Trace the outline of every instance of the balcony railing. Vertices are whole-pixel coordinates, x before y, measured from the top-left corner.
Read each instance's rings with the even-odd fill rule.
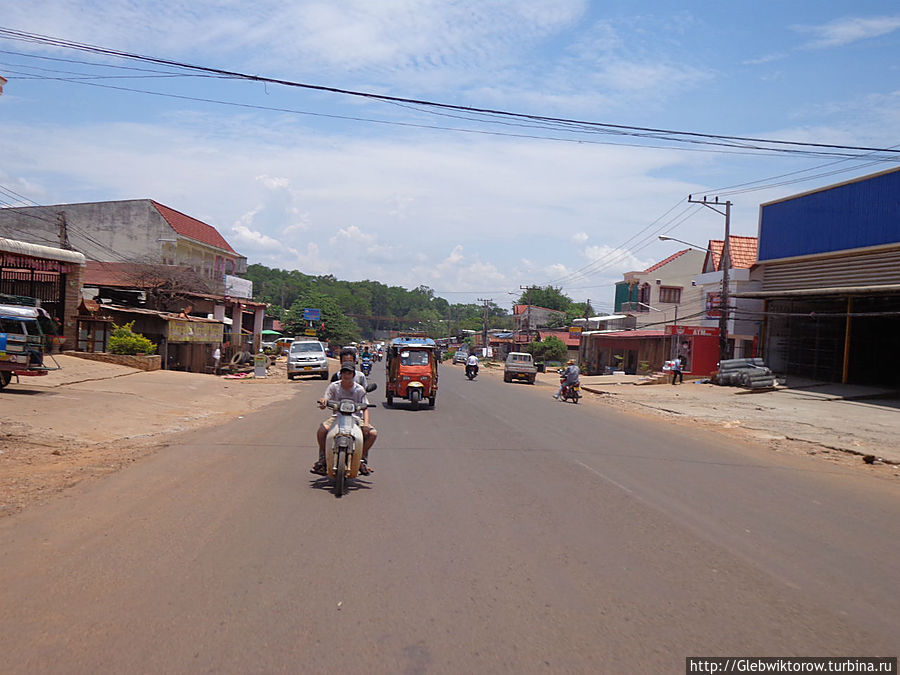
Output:
[[[621,312],[627,312],[644,313],[650,311],[646,304],[637,302],[626,302],[621,304]]]

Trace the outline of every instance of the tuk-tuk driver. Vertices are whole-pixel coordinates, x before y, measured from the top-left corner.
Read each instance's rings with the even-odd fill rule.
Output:
[[[349,360],[341,364],[340,372],[340,381],[329,384],[324,396],[317,402],[321,410],[326,407],[327,401],[349,399],[357,403],[367,403],[366,390],[355,381],[356,368],[353,362]],[[359,470],[360,475],[369,475],[375,471],[367,465],[367,454],[377,438],[377,430],[370,424],[368,407],[362,413],[361,429],[363,436],[362,459]],[[328,475],[325,463],[325,447],[328,431],[334,423],[337,415],[336,413],[321,423],[317,431],[319,458],[310,470],[313,474]]]

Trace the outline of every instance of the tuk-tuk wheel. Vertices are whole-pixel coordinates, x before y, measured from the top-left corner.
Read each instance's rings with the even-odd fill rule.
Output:
[[[1,389],[8,385],[12,378],[12,373],[7,371],[0,371],[0,389]]]
[[[389,394],[386,398],[387,402],[388,405],[391,406],[393,405],[393,396]]]
[[[436,398],[434,397],[429,397],[428,401],[430,406],[433,407],[435,406]]]

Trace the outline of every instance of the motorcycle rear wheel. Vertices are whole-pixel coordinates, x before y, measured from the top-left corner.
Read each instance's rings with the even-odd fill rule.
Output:
[[[338,450],[337,467],[334,478],[334,489],[336,497],[341,497],[343,494],[346,469],[346,450]]]

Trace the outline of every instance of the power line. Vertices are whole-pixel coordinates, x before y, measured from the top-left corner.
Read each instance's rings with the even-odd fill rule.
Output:
[[[874,153],[885,153],[889,156],[900,156],[900,150],[880,148],[726,135],[617,124],[530,114],[387,95],[249,74],[144,55],[37,34],[0,27],[0,37],[125,59],[129,59],[197,72],[256,82],[266,83],[349,96],[388,103],[420,106],[432,110],[449,111],[544,124],[557,125],[554,129],[560,130],[648,137],[679,143],[699,143],[770,152],[846,156],[857,156],[831,152],[836,150]],[[746,144],[763,144],[769,148]]]

